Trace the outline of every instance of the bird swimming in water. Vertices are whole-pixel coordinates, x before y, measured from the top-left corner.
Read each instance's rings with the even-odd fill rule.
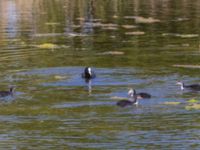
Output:
[[[138,99],[147,99],[151,98],[151,95],[147,93],[142,92],[140,93],[136,93],[136,90],[132,89],[130,89],[128,93],[129,97],[134,97],[134,95],[136,95]]]
[[[136,94],[138,99],[150,99],[151,97],[151,95],[150,94],[141,92],[142,93],[138,93]]]
[[[85,67],[84,72],[82,74],[82,78],[86,78],[84,79],[89,80],[94,78],[97,76],[95,74],[90,67]]]
[[[138,104],[138,100],[136,95],[136,91],[132,89],[130,89],[128,93],[129,97],[130,96],[129,100],[121,100],[117,102],[117,105],[121,107],[124,107],[135,104]]]
[[[15,87],[10,87],[9,91],[0,91],[0,97],[5,97],[10,95],[13,96],[14,91]]]
[[[181,90],[187,89],[196,91],[200,91],[200,84],[196,84],[186,85],[182,82],[180,81],[179,80],[176,84],[181,86]]]
[[[151,95],[147,93],[136,93],[136,90],[135,89],[131,89],[128,91],[129,99],[130,100],[122,100],[117,102],[117,105],[123,107],[124,107],[135,104],[137,105],[138,104],[138,100],[140,99],[151,98]]]

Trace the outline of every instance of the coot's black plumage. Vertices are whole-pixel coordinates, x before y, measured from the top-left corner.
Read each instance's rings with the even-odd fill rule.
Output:
[[[90,67],[86,67],[84,70],[83,74],[82,72],[82,77],[88,80],[91,79],[95,78],[97,76],[95,74]]]
[[[130,100],[121,100],[117,102],[117,105],[121,107],[126,107],[126,106],[134,104],[134,102]]]
[[[178,81],[180,82],[176,82],[178,83],[176,84],[181,86],[181,90],[187,89],[196,91],[200,91],[200,84],[196,84],[186,85],[182,82]]]
[[[0,91],[0,97],[5,97],[11,95],[12,96],[15,88],[14,87],[10,87],[9,91]]]
[[[148,99],[152,97],[151,96],[150,94],[141,92],[142,93],[137,93],[138,98],[144,99]]]

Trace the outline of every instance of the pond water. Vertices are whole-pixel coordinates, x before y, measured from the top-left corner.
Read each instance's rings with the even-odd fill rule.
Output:
[[[180,0],[128,0],[124,1],[118,0],[72,0],[50,0],[46,1],[34,0],[0,0],[0,7],[0,72],[1,90],[5,90],[14,85],[16,89],[13,97],[0,98],[0,149],[121,149],[200,149],[200,92],[182,91],[175,83],[180,80],[187,84],[194,83],[200,83],[199,75],[200,49],[199,29],[200,11],[200,1]],[[138,105],[123,108],[116,106],[117,101],[128,98],[127,92],[131,87],[138,91],[151,93],[152,98],[140,101]],[[81,74],[86,66],[91,66],[98,77],[87,83],[81,78]]]

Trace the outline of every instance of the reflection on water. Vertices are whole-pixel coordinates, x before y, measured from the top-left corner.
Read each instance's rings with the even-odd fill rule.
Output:
[[[88,94],[91,95],[92,93],[92,79],[85,79],[85,81],[87,85]]]
[[[17,17],[15,13],[16,13],[16,6],[14,2],[13,1],[9,1],[8,4],[8,8],[7,13],[8,11],[7,17],[8,21],[7,25],[8,31],[8,38],[15,38],[17,33],[17,27],[16,29],[17,25]]]
[[[132,149],[199,149],[199,112],[198,108],[200,92],[181,91],[175,84],[179,79],[189,84],[199,82],[199,70],[192,68],[181,68],[181,66],[199,65],[199,2],[187,0],[183,1],[135,0],[128,0],[124,1],[116,0],[103,1],[99,0],[88,0],[84,1],[72,0],[53,0],[49,1],[31,0],[1,0],[0,5],[0,54],[0,71],[1,91],[14,84],[17,88],[14,97],[3,98],[0,102],[1,149]],[[140,101],[138,106],[123,108],[117,107],[116,104],[119,99],[128,99],[127,92],[129,88],[151,93],[152,99]],[[80,77],[85,66],[93,66],[97,75],[96,79],[87,81]]]

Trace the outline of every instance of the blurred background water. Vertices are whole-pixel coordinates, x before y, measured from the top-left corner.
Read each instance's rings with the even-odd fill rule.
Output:
[[[13,85],[17,87],[14,97],[2,98],[0,102],[0,149],[106,149],[200,149],[199,99],[200,93],[196,92],[181,91],[179,87],[175,85],[177,80],[181,80],[187,83],[200,83],[199,77],[200,45],[199,41],[200,5],[200,0],[125,0],[44,0],[0,0],[0,73],[1,89],[5,90]],[[116,106],[116,102],[121,98],[127,98],[127,92],[129,88],[134,88],[140,92],[148,92],[152,94],[152,100],[141,100],[138,106],[122,108]],[[92,66],[98,77],[87,84],[80,76],[85,66]],[[192,99],[196,99],[195,103],[190,103]]]

